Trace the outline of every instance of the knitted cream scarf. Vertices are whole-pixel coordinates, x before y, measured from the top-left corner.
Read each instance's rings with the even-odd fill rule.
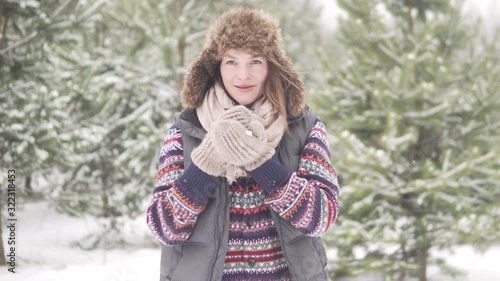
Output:
[[[213,123],[217,121],[224,112],[226,110],[236,105],[230,97],[225,92],[223,88],[216,83],[207,93],[202,104],[196,109],[200,122],[205,129],[205,130],[209,131]],[[268,146],[272,148],[276,148],[280,141],[284,132],[283,117],[278,114],[273,108],[271,103],[267,99],[259,98],[250,108],[256,116],[257,121],[258,120],[264,125],[267,136]],[[242,168],[232,166],[227,168],[226,175],[229,181],[232,181],[238,177],[246,175],[246,173]]]

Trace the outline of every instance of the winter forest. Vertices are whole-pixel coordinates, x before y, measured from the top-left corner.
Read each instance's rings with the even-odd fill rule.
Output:
[[[200,49],[210,22],[225,9],[242,4],[262,8],[276,17],[281,24],[285,49],[304,79],[310,106],[317,111],[328,130],[333,163],[340,177],[340,213],[335,226],[322,237],[327,247],[331,280],[419,280],[498,280],[500,273],[498,266],[500,239],[500,23],[465,13],[463,0],[335,0],[336,13],[322,21],[322,1],[207,0],[48,0],[0,0],[0,251],[0,280],[97,280],[128,281],[158,280],[161,245],[147,229],[145,214],[154,185],[159,151],[174,114],[180,110],[179,92],[187,67]],[[491,271],[474,276],[456,260],[458,256],[468,264],[489,263],[481,255],[493,251],[498,259],[490,263]],[[9,271],[14,252],[15,272]],[[500,15],[500,5],[493,5],[496,15]]]

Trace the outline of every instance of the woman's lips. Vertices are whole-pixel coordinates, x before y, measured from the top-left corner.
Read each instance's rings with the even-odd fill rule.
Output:
[[[238,90],[242,92],[246,92],[251,91],[254,87],[254,85],[235,85],[235,86]]]

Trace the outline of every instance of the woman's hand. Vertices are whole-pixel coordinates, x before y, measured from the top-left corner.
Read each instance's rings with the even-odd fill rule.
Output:
[[[194,149],[191,154],[191,159],[194,164],[203,171],[208,174],[217,177],[225,175],[227,164],[216,152],[215,146],[216,142],[215,137],[215,131],[213,127],[207,134],[199,146]]]
[[[246,128],[248,128],[250,122],[254,120],[257,120],[257,116],[250,110],[246,107],[242,105],[238,105],[231,108],[227,110],[221,115],[220,120],[232,120],[236,121],[240,123]]]
[[[253,170],[273,156],[275,152],[273,148],[269,148],[267,144],[267,138],[264,126],[259,121],[255,120],[250,121],[246,127],[240,122],[230,119],[232,120],[227,120],[219,121],[214,128],[216,145],[215,149],[218,155],[220,155],[223,160],[232,165],[243,167],[248,171]]]

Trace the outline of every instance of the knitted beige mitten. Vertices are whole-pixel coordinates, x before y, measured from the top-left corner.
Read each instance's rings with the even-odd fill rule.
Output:
[[[246,128],[248,128],[249,123],[253,120],[255,120],[256,116],[253,112],[246,107],[242,105],[238,105],[231,108],[227,110],[221,115],[220,120],[232,120],[236,121],[240,123]]]
[[[259,121],[251,121],[246,129],[241,123],[234,120],[224,120],[219,122],[215,128],[215,138],[217,145],[215,149],[218,155],[229,164],[237,166],[241,166],[245,168],[245,170],[250,171],[255,169],[274,155],[274,149],[267,146],[267,139],[264,127]]]
[[[209,131],[201,143],[201,144],[192,151],[191,156],[192,162],[207,174],[218,177],[220,176],[224,176],[227,166],[226,162],[222,160],[220,156],[218,156],[215,150],[215,134],[214,130]]]

